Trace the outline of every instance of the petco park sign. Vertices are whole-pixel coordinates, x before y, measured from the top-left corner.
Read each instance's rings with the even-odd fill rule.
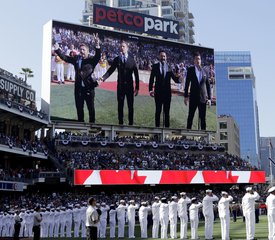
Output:
[[[179,38],[178,31],[179,33],[179,22],[177,21],[155,17],[130,11],[127,11],[115,8],[108,7],[100,5],[94,4],[93,18],[93,23],[96,24],[101,25],[123,29],[149,34],[162,36],[168,38]]]

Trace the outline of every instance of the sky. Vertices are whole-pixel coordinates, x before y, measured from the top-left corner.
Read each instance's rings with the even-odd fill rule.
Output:
[[[194,26],[196,44],[213,48],[217,51],[238,50],[247,51],[251,51],[253,69],[256,77],[256,88],[259,111],[260,131],[260,136],[264,137],[275,136],[275,63],[274,59],[275,49],[275,33],[274,29],[275,17],[274,11],[275,7],[275,0],[266,0],[261,2],[254,0],[189,0],[189,11],[193,13],[195,28]],[[30,67],[34,72],[34,78],[29,79],[28,83],[37,91],[37,95],[40,96],[40,83],[42,75],[42,45],[43,25],[51,19],[79,24],[84,6],[84,0],[1,0],[0,28],[0,34],[1,52],[0,67],[18,76],[22,67]]]

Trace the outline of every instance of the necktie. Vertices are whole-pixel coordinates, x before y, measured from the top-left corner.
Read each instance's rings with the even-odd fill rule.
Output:
[[[163,80],[165,76],[164,63],[160,63],[162,64],[162,78]]]

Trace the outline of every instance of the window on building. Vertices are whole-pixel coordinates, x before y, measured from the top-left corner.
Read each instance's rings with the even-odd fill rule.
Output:
[[[227,129],[227,122],[220,122],[219,125],[220,125],[220,129]]]
[[[148,10],[141,10],[143,11],[139,11],[139,13],[143,14],[150,15],[150,11]]]
[[[228,138],[228,133],[226,132],[221,132],[220,135],[220,140],[227,140]]]
[[[238,79],[236,80],[240,79],[244,79],[244,77],[245,79],[244,74],[230,74],[229,77],[229,79],[236,79],[234,80]]]
[[[226,151],[228,151],[228,143],[221,143],[222,146],[224,146]]]
[[[131,3],[130,0],[119,0],[118,3],[118,7],[121,7],[130,6]]]
[[[172,13],[172,10],[170,9],[162,9],[162,15],[168,15]]]

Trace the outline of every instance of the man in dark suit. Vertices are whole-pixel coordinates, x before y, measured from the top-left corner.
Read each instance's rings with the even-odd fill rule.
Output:
[[[135,61],[133,57],[128,54],[128,46],[126,42],[122,41],[120,45],[120,54],[114,60],[107,72],[102,76],[101,80],[104,81],[117,69],[118,73],[117,82],[117,90],[118,112],[118,116],[119,124],[123,125],[123,112],[125,95],[127,99],[128,111],[128,115],[129,125],[133,125],[134,113],[134,95],[137,96],[139,89],[139,76],[137,66]],[[133,84],[133,72],[135,76],[135,90]]]
[[[160,128],[160,117],[162,110],[163,106],[164,118],[164,126],[169,128],[170,124],[170,119],[169,112],[170,114],[171,94],[171,78],[177,83],[179,83],[179,76],[176,76],[172,71],[171,67],[167,63],[167,57],[165,51],[161,50],[159,53],[160,62],[153,65],[150,77],[149,84],[149,88],[150,96],[155,98],[156,111],[155,112],[155,126]]]
[[[67,56],[61,52],[61,50],[57,44],[55,44],[55,52],[60,58],[66,62],[74,65],[75,71],[75,88],[74,92],[75,98],[75,103],[77,111],[78,121],[84,122],[84,102],[85,100],[89,113],[89,122],[94,124],[95,120],[95,114],[94,101],[95,93],[94,89],[98,84],[96,80],[92,76],[95,67],[99,61],[101,56],[98,34],[94,34],[95,50],[95,56],[89,56],[89,47],[85,44],[81,44],[79,50],[80,54],[75,56]]]
[[[184,104],[187,105],[189,101],[189,112],[187,122],[187,129],[191,129],[194,116],[196,110],[198,107],[200,123],[201,130],[206,130],[206,105],[211,106],[211,97],[210,84],[208,78],[208,73],[202,68],[201,63],[201,57],[200,53],[194,53],[194,66],[188,68],[187,73],[185,86],[184,93]],[[190,97],[188,93],[189,89],[190,85]]]

